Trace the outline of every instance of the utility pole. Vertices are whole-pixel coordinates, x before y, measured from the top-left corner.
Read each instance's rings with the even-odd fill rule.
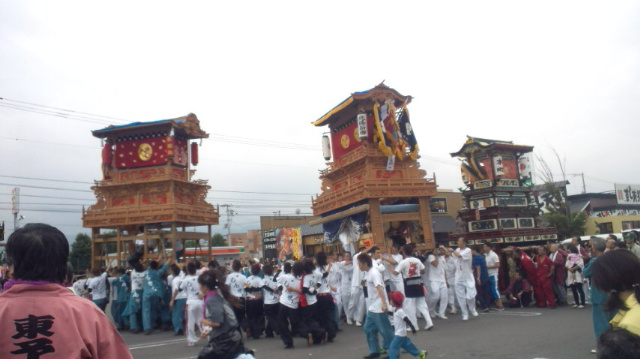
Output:
[[[17,187],[12,189],[11,194],[12,213],[14,218],[14,231],[15,231],[20,228],[19,227],[19,222],[22,218],[19,219],[18,214],[19,216],[19,207],[20,199],[19,201],[20,193],[20,188]]]
[[[230,234],[231,232],[232,217],[238,213],[231,209],[232,205],[228,204],[224,204],[220,206],[226,208],[226,222],[224,228],[228,229],[227,230],[227,242],[229,246],[232,246]]]
[[[575,173],[573,174],[569,174],[574,177],[580,176],[582,179],[582,194],[586,194],[586,186],[584,177],[584,173]]]

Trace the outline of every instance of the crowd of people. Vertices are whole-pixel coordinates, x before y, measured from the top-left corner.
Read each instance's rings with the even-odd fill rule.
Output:
[[[440,245],[433,251],[419,252],[414,245],[392,246],[386,251],[378,247],[360,248],[352,255],[348,253],[319,252],[299,259],[281,262],[252,259],[243,262],[236,260],[221,264],[214,260],[205,265],[193,260],[177,263],[159,254],[144,254],[136,248],[128,259],[131,268],[91,269],[88,279],[77,280],[72,287],[78,296],[61,296],[59,307],[77,308],[64,315],[73,317],[90,302],[71,298],[87,297],[96,304],[87,313],[106,310],[108,301],[116,329],[148,334],[158,329],[171,330],[178,336],[185,336],[186,345],[193,346],[203,338],[209,338],[199,358],[253,358],[244,345],[247,340],[279,337],[285,349],[294,349],[294,337],[303,338],[308,346],[332,343],[344,324],[362,327],[368,348],[365,359],[383,357],[396,358],[400,349],[422,359],[427,351],[418,349],[407,336],[407,331],[430,330],[435,326],[432,318],[447,320],[447,315],[459,314],[464,322],[478,315],[479,311],[502,311],[506,307],[522,308],[532,305],[551,308],[569,305],[580,310],[590,302],[598,348],[595,352],[603,359],[620,352],[615,343],[640,339],[640,262],[636,234],[632,232],[623,241],[593,237],[585,244],[577,236],[566,246],[556,243],[527,248],[509,247],[498,250],[490,243],[468,247],[465,238],[459,238],[455,249]],[[0,303],[24,296],[31,296],[39,309],[23,315],[20,310],[11,315],[40,319],[36,340],[13,343],[10,348],[0,344],[1,353],[43,353],[65,347],[62,341],[52,342],[48,336],[55,321],[41,296],[60,295],[60,284],[68,282],[66,262],[68,247],[66,240],[55,228],[44,225],[29,225],[13,234],[7,244],[7,256],[13,269],[13,278],[5,284]],[[129,355],[121,338],[104,323],[106,317],[88,313],[102,324],[82,337],[87,343],[83,350],[99,350],[105,338],[117,344],[114,350]],[[66,251],[58,248],[60,263],[52,262],[58,257],[33,251],[46,237],[48,245],[56,245],[52,238],[67,245]],[[18,330],[16,337],[21,338],[21,326],[12,324],[4,330]],[[572,291],[573,303],[567,299],[567,289]],[[59,270],[43,270],[54,266],[60,266]],[[25,261],[34,267],[26,270]]]

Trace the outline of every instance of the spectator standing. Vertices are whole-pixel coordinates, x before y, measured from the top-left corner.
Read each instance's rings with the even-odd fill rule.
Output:
[[[0,357],[8,359],[50,357],[74,359],[89,358],[114,358],[123,359],[132,358],[126,344],[104,313],[92,303],[76,295],[61,285],[65,280],[69,250],[69,244],[66,238],[58,229],[46,224],[28,224],[14,231],[7,241],[6,248],[7,262],[12,269],[12,278],[4,284],[4,290],[0,295]]]
[[[617,313],[610,321],[611,325],[617,327],[624,328],[637,335],[640,335],[640,305],[638,301],[640,300],[640,259],[629,251],[611,251],[601,255],[598,259],[592,266],[592,277],[593,285],[600,290],[608,294],[608,298],[604,305],[604,310]]]
[[[639,258],[640,258],[640,246],[636,243],[638,238],[637,239],[637,235],[635,231],[631,231],[624,234],[624,239],[628,249]]]
[[[603,306],[608,296],[602,291],[595,287],[590,283],[591,288],[590,295],[592,305],[591,309],[594,334],[596,341],[602,332],[609,328],[609,321],[612,316],[610,312],[604,310]],[[599,256],[603,254],[606,248],[606,244],[603,238],[593,237],[590,240],[593,258],[586,264],[582,273],[584,277],[590,277],[592,274],[592,270],[591,266],[597,261]],[[596,349],[592,349],[592,353],[596,353]]]
[[[549,250],[550,252],[549,257],[554,267],[554,274],[551,280],[552,289],[557,300],[557,305],[563,306],[567,304],[567,296],[565,284],[565,270],[566,258],[560,251],[557,244],[551,243],[549,246]]]
[[[574,308],[579,308],[581,309],[585,307],[585,294],[583,288],[583,282],[582,271],[584,268],[584,263],[582,257],[579,255],[577,247],[570,245],[569,248],[570,253],[567,257],[565,265],[567,272],[566,285],[571,288],[575,303],[573,305]]]

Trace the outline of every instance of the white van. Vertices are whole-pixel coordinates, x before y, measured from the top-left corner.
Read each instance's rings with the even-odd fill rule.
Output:
[[[599,234],[593,235],[594,236],[601,238],[606,240],[607,237],[612,234],[615,235],[618,240],[622,240],[623,238],[623,233],[627,232],[632,230],[628,230],[621,233],[615,233]],[[589,235],[585,236],[580,236],[581,242],[586,242],[592,237],[592,235]],[[562,241],[561,244],[566,246],[567,245],[571,243],[571,238]]]

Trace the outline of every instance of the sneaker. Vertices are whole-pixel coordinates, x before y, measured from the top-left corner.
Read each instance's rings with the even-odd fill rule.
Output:
[[[463,316],[462,319],[464,321],[468,321],[468,316]]]
[[[289,343],[291,344],[287,344],[284,348],[285,349],[293,349],[294,347],[293,343]]]
[[[574,308],[578,308],[578,305],[576,304],[574,304],[570,307]]]
[[[380,351],[381,354],[387,354],[388,350],[384,348],[381,348]]]
[[[579,309],[583,309],[586,307],[583,305],[579,305],[578,307]]]
[[[349,318],[348,319],[347,317],[346,322],[348,325],[353,325],[353,321]]]
[[[446,320],[449,318],[444,315],[442,315],[436,314],[436,317],[441,319]]]
[[[597,354],[597,353],[596,349],[592,349],[590,352],[592,353],[590,354]]]
[[[361,327],[362,325],[363,324],[359,321],[356,321],[355,324],[357,327]]]
[[[486,307],[488,308],[484,308],[480,310],[483,312],[489,312],[490,310],[490,308]]]
[[[419,353],[419,358],[421,359],[425,359],[427,355],[427,351],[425,350],[420,350]]]
[[[474,310],[470,312],[472,316],[476,317],[478,316],[478,312],[475,310]]]
[[[496,307],[495,310],[500,312],[505,310],[505,308],[503,307]]]
[[[379,353],[370,353],[369,355],[362,357],[365,359],[371,359],[378,358],[382,355]]]
[[[187,344],[187,345],[191,347],[195,346],[195,343],[193,342],[188,341]]]

